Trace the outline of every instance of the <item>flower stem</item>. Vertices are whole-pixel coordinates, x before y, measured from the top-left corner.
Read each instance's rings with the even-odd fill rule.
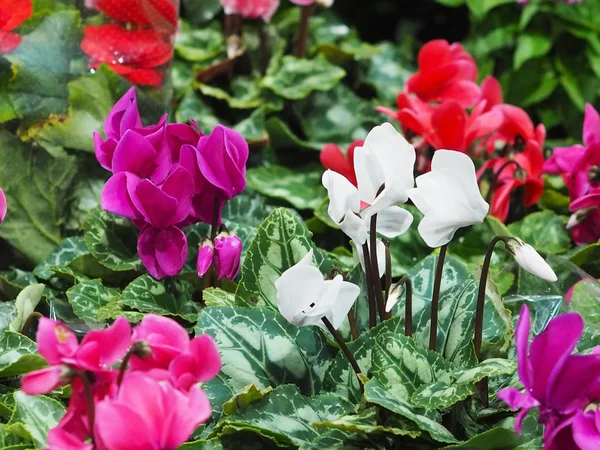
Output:
[[[377,319],[376,318],[377,314],[377,310],[373,284],[372,277],[372,272],[370,256],[369,252],[368,243],[363,244],[363,256],[365,268],[367,289],[369,304],[369,328],[372,328],[376,326]]]
[[[92,443],[94,443],[94,434],[95,414],[95,410],[93,390],[91,384],[90,380],[88,376],[85,372],[73,369],[74,375],[80,378],[84,386],[84,391],[86,398],[88,410],[88,414],[89,430]]]
[[[348,315],[347,315],[350,327],[352,338],[354,340],[358,339],[360,337],[357,326],[355,314],[353,309],[351,308],[348,313]]]
[[[397,286],[405,285],[405,294],[406,298],[405,305],[405,336],[410,337],[412,336],[412,287],[412,282],[408,276],[404,276],[403,278],[398,281]]]
[[[304,58],[306,55],[306,49],[308,37],[310,15],[311,17],[313,9],[313,4],[301,7],[301,17],[299,27],[299,32],[296,50],[296,56],[299,58]]]
[[[377,213],[371,217],[370,228],[370,245],[371,267],[371,272],[376,301],[380,319],[381,321],[385,320],[385,304],[383,296],[383,290],[381,282],[381,278],[379,275],[379,268],[377,256],[377,238],[376,234],[377,222]]]
[[[385,295],[384,299],[387,299],[389,297],[392,283],[392,267],[390,247],[390,242],[384,239],[385,251],[385,258],[386,262],[385,275]],[[387,319],[391,318],[391,311],[388,313],[386,313],[384,308],[384,318]]]
[[[346,357],[353,369],[356,374],[361,390],[363,389],[363,385],[362,381],[360,377],[361,373],[361,370],[357,362],[352,353],[348,347],[346,343],[340,334],[333,326],[329,320],[325,317],[323,317],[322,320],[328,330],[332,335],[338,344],[340,348]]]
[[[482,342],[483,325],[486,287],[493,251],[497,243],[501,241],[506,244],[506,240],[510,238],[503,236],[495,236],[488,245],[480,277],[480,281],[478,291],[478,295],[475,320],[475,331],[474,342],[475,352],[478,359],[480,358]]]
[[[264,21],[259,21],[258,26],[257,24],[258,30],[259,43],[260,55],[260,70],[261,74],[265,74],[267,70],[269,62],[270,50],[268,35]]]
[[[431,304],[430,336],[429,345],[429,349],[436,352],[437,346],[437,336],[439,305],[439,300],[444,261],[447,250],[447,244],[441,247],[438,259],[434,282]]]
[[[128,367],[128,364],[133,353],[134,348],[135,347],[131,346],[125,355],[120,366],[117,381],[117,385],[119,388],[122,382],[126,371]]]
[[[215,196],[213,202],[212,218],[211,227],[211,233],[210,238],[214,246],[214,242],[218,232],[219,224],[219,220],[220,208],[221,204],[219,198]],[[208,287],[218,287],[217,272],[213,262],[210,268],[207,277],[209,281]]]

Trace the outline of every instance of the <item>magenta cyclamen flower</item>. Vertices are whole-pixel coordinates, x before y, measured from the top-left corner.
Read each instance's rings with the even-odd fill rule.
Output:
[[[596,242],[600,237],[600,186],[591,190],[588,194],[581,197],[571,203],[569,209],[573,214],[567,224],[567,228],[571,230],[573,240],[577,245]]]
[[[218,279],[226,278],[232,280],[239,274],[242,249],[242,243],[240,239],[236,234],[228,232],[221,232],[215,239],[214,243],[208,239],[205,239],[200,246],[198,256],[197,264],[198,276],[202,277],[206,274],[212,265],[214,264]]]
[[[89,332],[79,344],[76,337],[64,324],[45,318],[40,319],[36,338],[39,353],[49,362],[49,367],[28,373],[22,378],[22,390],[30,395],[43,394],[51,391],[62,385],[68,383],[73,376],[72,369],[94,372],[105,372],[125,355],[129,346],[131,333],[130,325],[124,317],[120,317],[107,329]]]
[[[3,221],[6,215],[7,211],[7,200],[5,195],[2,189],[0,187],[0,223]]]
[[[160,382],[139,372],[133,372],[126,375],[117,395],[111,398],[106,398],[96,404],[95,436],[98,443],[98,448],[110,450],[129,450],[133,449],[156,450],[175,450],[188,439],[196,428],[211,416],[211,406],[206,396],[198,386],[194,386],[188,393],[181,392],[168,383]]]
[[[515,331],[518,371],[519,377],[525,389],[524,393],[512,387],[503,389],[497,395],[513,409],[520,409],[515,425],[515,431],[520,434],[523,420],[530,409],[538,408],[540,412],[540,422],[545,425],[544,439],[546,449],[573,448],[557,446],[557,440],[563,441],[570,438],[561,433],[569,424],[574,413],[586,407],[589,403],[589,396],[600,380],[600,358],[595,355],[572,355],[583,331],[584,323],[580,315],[575,313],[564,314],[553,319],[542,333],[533,339],[529,346],[530,320],[529,309],[524,305],[521,310],[519,320]]]
[[[197,123],[194,120],[190,121],[190,125],[182,123],[178,123],[168,124],[166,128],[166,135],[167,143],[171,151],[173,163],[180,161],[180,151],[182,146],[187,145],[197,146],[200,139],[203,135]]]

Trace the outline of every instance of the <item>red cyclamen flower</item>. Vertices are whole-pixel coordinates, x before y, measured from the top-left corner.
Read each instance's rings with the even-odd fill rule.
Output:
[[[355,186],[357,186],[357,180],[354,165],[354,153],[356,148],[364,145],[364,140],[357,140],[348,147],[346,154],[335,144],[326,144],[321,151],[320,156],[320,161],[324,167],[342,175]]]
[[[103,63],[108,65],[113,71],[123,76],[133,84],[159,87],[163,79],[163,73],[156,68],[168,62],[172,56],[172,45],[160,33],[149,30],[128,30],[124,27],[112,24],[98,26],[92,25],[85,28],[81,47],[90,59],[90,67],[97,68]]]
[[[23,22],[30,17],[33,12],[32,0],[0,0],[0,54],[5,54],[14,51],[19,45],[22,39],[20,35],[11,32]]]
[[[173,0],[87,0],[86,6],[97,9],[116,21],[125,22],[141,25],[161,31],[174,32],[177,26],[178,12]]]

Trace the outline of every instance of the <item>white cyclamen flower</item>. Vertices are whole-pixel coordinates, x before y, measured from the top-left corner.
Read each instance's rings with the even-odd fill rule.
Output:
[[[509,238],[506,243],[508,250],[514,257],[519,266],[528,272],[544,280],[551,282],[557,281],[557,277],[555,273],[549,265],[539,253],[530,245],[517,238]]]
[[[435,248],[445,245],[451,241],[455,233],[459,228],[475,224],[482,223],[489,210],[489,206],[482,197],[478,186],[474,164],[469,156],[461,152],[449,150],[437,150],[434,154],[431,166],[431,171],[418,177],[416,181],[417,187],[409,190],[409,197],[424,216],[419,225],[418,229],[420,234],[428,246]]]
[[[340,274],[331,280],[325,280],[318,268],[313,265],[313,250],[311,249],[301,261],[284,272],[275,282],[278,308],[282,316],[292,324],[298,326],[316,325],[326,329],[321,319],[324,317],[328,319],[335,329],[339,328],[358,297],[361,289],[354,284],[344,281]]]

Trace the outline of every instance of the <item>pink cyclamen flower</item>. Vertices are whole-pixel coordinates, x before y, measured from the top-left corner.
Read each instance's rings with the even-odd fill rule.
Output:
[[[576,244],[595,243],[600,237],[600,187],[596,187],[587,194],[572,202],[569,207],[570,210],[573,214],[567,224],[567,228],[571,230],[572,237]]]
[[[589,404],[589,395],[600,380],[600,358],[596,355],[572,355],[583,331],[584,323],[580,315],[576,313],[564,314],[553,319],[542,333],[533,339],[529,346],[530,320],[529,311],[525,305],[521,309],[519,320],[515,331],[518,371],[519,377],[525,389],[524,393],[512,387],[503,389],[499,392],[498,397],[506,402],[511,408],[520,410],[515,423],[515,431],[520,434],[523,420],[531,408],[540,409],[540,422],[545,425],[545,448],[557,448],[554,441],[569,422],[565,422],[572,414]]]
[[[203,135],[198,125],[195,121],[191,120],[189,125],[182,123],[176,123],[168,124],[166,128],[166,137],[168,145],[172,155],[172,161],[175,163],[180,161],[180,149],[185,145],[197,146],[200,139]]]
[[[0,223],[3,221],[6,215],[7,211],[7,200],[5,195],[2,189],[0,187]]]
[[[214,254],[214,246],[213,242],[209,239],[204,239],[202,243],[200,244],[199,249],[197,263],[197,271],[199,277],[203,277],[208,271],[212,265]]]
[[[554,149],[553,155],[544,163],[544,172],[554,174],[562,174],[568,187],[571,199],[575,200],[589,193],[592,188],[600,187],[600,116],[591,104],[586,104],[585,115],[583,129],[583,139],[584,145],[575,145],[571,147]]]
[[[215,377],[221,370],[221,361],[219,353],[214,341],[209,335],[202,335],[196,337],[189,342],[189,349],[185,352],[181,352],[172,362],[169,367],[169,371],[172,383],[179,389],[186,391],[193,387],[196,383],[209,381]]]
[[[108,370],[125,355],[130,343],[131,328],[128,321],[123,317],[119,317],[108,329],[90,331],[79,344],[76,337],[63,323],[41,317],[39,324],[36,338],[39,353],[48,361],[50,367],[31,372],[25,375],[22,380],[22,390],[30,395],[43,394],[49,392],[70,381],[71,373],[69,368],[94,372],[103,372]]]
[[[141,260],[144,266],[153,277],[160,280],[168,276],[174,276],[180,273],[186,261],[188,253],[187,238],[185,234],[180,228],[173,226],[163,229],[154,227],[150,225],[146,225],[142,230],[138,238],[137,249]]]
[[[197,427],[211,416],[211,406],[206,396],[198,386],[194,386],[187,394],[176,389],[170,383],[157,381],[139,372],[127,373],[117,394],[111,398],[106,398],[96,404],[95,437],[99,448],[109,450],[174,450],[187,441]]]
[[[595,450],[600,448],[600,410],[593,410],[587,411],[580,411],[574,418],[572,422],[572,431],[573,439],[580,450]]]
[[[233,14],[239,14],[246,18],[252,19],[261,18],[266,22],[269,22],[279,5],[279,0],[221,0],[221,3],[224,8],[226,14],[230,15]]]
[[[202,277],[207,273],[212,264],[214,264],[218,279],[226,278],[232,281],[236,277],[240,269],[241,256],[243,245],[241,240],[235,233],[225,232],[221,232],[215,239],[214,243],[208,239],[204,240],[199,249],[197,264],[198,276]]]

